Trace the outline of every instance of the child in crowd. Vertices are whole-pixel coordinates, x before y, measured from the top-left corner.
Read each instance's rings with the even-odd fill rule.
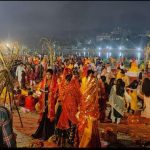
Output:
[[[33,93],[34,92],[30,91],[29,90],[28,95],[25,99],[25,108],[29,110],[30,111],[34,111],[35,109],[35,103],[33,95],[32,97]]]
[[[21,93],[21,89],[17,88],[14,96],[15,98],[16,105],[19,106],[24,107],[25,102],[25,98]]]

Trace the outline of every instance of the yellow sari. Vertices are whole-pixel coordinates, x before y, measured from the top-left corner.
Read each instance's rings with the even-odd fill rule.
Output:
[[[84,130],[82,138],[79,144],[79,148],[86,148],[88,145],[91,139],[92,133],[92,129],[93,123],[92,118],[88,117],[90,118],[87,118],[87,126]]]
[[[6,95],[6,88],[5,86],[0,96],[0,99],[1,103],[4,103],[5,99],[5,94],[6,96],[6,103],[8,104],[10,102],[9,99],[9,95],[8,90]],[[12,97],[12,93],[10,93],[10,97]]]
[[[116,78],[117,79],[122,78],[121,70],[120,69],[117,73]]]
[[[133,110],[137,110],[138,108],[137,104],[138,102],[137,98],[137,94],[136,90],[133,90],[133,92],[129,92],[130,97],[131,95],[131,100],[130,105],[131,103],[131,109]]]
[[[81,93],[82,93],[86,90],[87,86],[86,87],[87,79],[88,78],[84,77],[82,79],[81,89]]]
[[[88,78],[84,84],[86,85],[84,91],[82,91],[83,96],[82,97],[80,110],[78,115],[79,123],[78,134],[79,132],[79,146],[80,148],[84,147],[84,148],[89,146],[90,142],[95,139],[92,139],[93,132],[93,121],[97,120],[99,117],[99,112],[98,95],[98,85],[95,79],[89,78]]]

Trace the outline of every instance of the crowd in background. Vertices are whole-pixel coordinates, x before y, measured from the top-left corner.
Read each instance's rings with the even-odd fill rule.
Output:
[[[11,73],[17,83],[14,89],[15,99],[16,104],[19,106],[21,111],[25,113],[34,111],[39,113],[38,128],[32,136],[33,138],[43,140],[51,140],[56,143],[61,147],[66,147],[67,144],[71,147],[102,147],[99,132],[99,123],[109,122],[120,124],[123,119],[128,115],[132,114],[133,115],[140,111],[141,113],[141,117],[150,118],[150,81],[149,77],[145,75],[143,70],[141,70],[138,76],[131,80],[126,74],[128,68],[125,67],[123,60],[118,61],[115,65],[110,61],[104,62],[102,58],[97,57],[93,58],[73,56],[57,57],[53,65],[51,65],[48,56],[44,56],[42,59],[36,56],[30,56],[26,58],[23,57],[16,61],[11,70]],[[109,140],[108,143],[108,148],[112,144]]]

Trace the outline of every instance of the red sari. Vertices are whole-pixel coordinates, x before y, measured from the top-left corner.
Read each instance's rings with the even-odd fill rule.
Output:
[[[62,106],[62,112],[60,116],[59,120],[57,124],[57,128],[64,130],[69,129],[70,127],[69,122],[70,120],[72,124],[77,124],[77,120],[76,116],[75,116],[78,110],[78,106],[80,101],[81,93],[80,95],[79,89],[78,91],[74,83],[75,82],[74,78],[67,86],[66,84],[66,88],[65,88]]]
[[[106,114],[105,115],[106,108],[106,104],[107,98],[105,88],[104,82],[103,84],[102,80],[99,80],[99,90],[100,88],[99,93],[99,99],[100,113],[100,121],[103,122],[104,122]]]
[[[65,79],[66,75],[70,74],[71,73],[71,69],[67,68],[64,68],[63,74],[59,77],[59,82],[58,87],[59,93],[58,100],[62,102],[60,103],[63,103],[65,90],[66,88],[66,84]]]
[[[25,99],[25,108],[30,110],[31,111],[35,110],[35,103],[34,98],[30,95],[31,96],[27,96]]]
[[[56,93],[58,88],[57,79],[55,75],[53,75],[52,79],[48,81],[46,80],[46,76],[41,83],[40,89],[45,89],[46,82],[48,85],[49,92],[48,99],[48,115],[47,117],[52,121],[54,119],[55,115],[55,111],[56,97],[55,99]],[[40,106],[39,106],[41,111],[40,112],[40,117],[39,122],[42,118],[42,115],[45,110],[44,105],[45,107],[45,94],[43,91],[39,99],[39,101]]]

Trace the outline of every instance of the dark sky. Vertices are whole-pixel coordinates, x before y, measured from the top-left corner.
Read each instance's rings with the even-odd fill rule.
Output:
[[[94,30],[105,31],[110,30],[116,26],[123,26],[127,28],[131,28],[133,30],[141,31],[146,29],[150,29],[150,2],[146,1],[145,2],[139,1],[135,2],[135,1],[130,2],[130,1],[85,1],[19,1],[0,1],[0,39],[2,40],[8,38],[12,40],[17,39],[23,40],[26,42],[45,36],[66,37],[70,34],[76,33],[80,33]]]

